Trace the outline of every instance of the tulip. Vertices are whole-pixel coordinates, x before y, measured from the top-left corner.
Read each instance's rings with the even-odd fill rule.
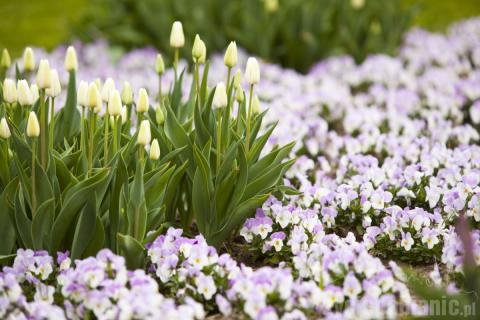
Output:
[[[155,161],[159,159],[160,155],[160,150],[159,145],[157,139],[154,139],[151,144],[150,149],[150,159]]]
[[[29,72],[34,70],[36,65],[35,56],[33,51],[30,47],[26,47],[25,51],[24,49],[23,60],[24,70],[28,72]]]
[[[185,42],[182,23],[178,21],[175,21],[172,26],[170,37],[170,46],[177,49],[183,47]]]
[[[142,120],[140,124],[139,131],[137,139],[137,143],[140,145],[144,146],[149,144],[151,140],[151,135],[150,124],[148,120]]]
[[[79,87],[77,93],[77,101],[79,105],[83,107],[87,107],[88,103],[88,83],[85,81],[80,81]]]
[[[260,102],[257,95],[255,95],[252,102],[252,110],[253,114],[259,114],[260,112]]]
[[[36,84],[32,84],[30,87],[30,89],[32,97],[32,104],[35,104],[36,102],[39,98],[39,93],[38,86]]]
[[[70,72],[72,71],[76,71],[78,68],[78,64],[76,52],[74,47],[73,46],[69,46],[66,52],[65,60],[64,64],[66,71]]]
[[[115,84],[113,79],[108,77],[103,85],[101,92],[101,94],[103,102],[108,103],[110,96],[110,95],[115,89]]]
[[[131,105],[133,102],[133,91],[131,86],[129,82],[125,81],[124,84],[121,94],[121,99],[123,104],[127,105]]]
[[[3,99],[8,103],[13,103],[17,101],[17,89],[13,80],[11,79],[6,78],[4,81],[3,86]]]
[[[37,73],[36,80],[37,84],[40,89],[46,89],[50,87],[51,85],[51,74],[48,60],[44,59],[40,60],[40,61]]]
[[[91,108],[89,109],[93,109],[97,108],[98,105],[101,105],[101,96],[97,86],[95,83],[90,83],[89,87],[88,88],[88,94],[87,107]]]
[[[149,105],[149,98],[147,92],[144,88],[141,88],[139,91],[136,106],[136,112],[140,115],[148,111]]]
[[[58,74],[56,70],[52,69],[50,72],[50,87],[46,89],[46,94],[51,97],[54,98],[60,95],[61,91],[61,86]]]
[[[31,111],[29,114],[29,117],[27,123],[27,127],[26,132],[27,136],[31,138],[35,138],[39,136],[40,134],[40,127],[38,119],[35,113],[36,112]]]
[[[3,49],[2,54],[0,60],[0,67],[4,69],[8,69],[9,68],[11,64],[11,59],[8,51],[5,47],[5,49]]]
[[[8,124],[5,118],[2,118],[0,122],[0,138],[6,139],[10,138],[11,134]]]
[[[30,89],[27,81],[25,80],[19,80],[17,83],[18,103],[22,106],[28,106],[33,104],[33,98],[31,89]]]
[[[238,69],[235,74],[233,80],[233,87],[238,90],[239,88],[240,90],[241,80],[241,71]]]
[[[214,109],[226,107],[228,103],[228,99],[225,86],[223,82],[220,82],[216,87],[214,95],[212,104],[214,108]]]
[[[158,125],[162,125],[164,123],[165,119],[164,114],[160,105],[157,105],[156,110],[156,121]]]
[[[108,110],[109,114],[115,117],[121,115],[122,103],[120,95],[118,91],[114,89],[110,95],[110,97],[108,103]]]
[[[260,80],[260,72],[258,63],[256,59],[252,57],[249,57],[247,61],[246,69],[245,74],[245,78],[250,85],[252,85],[257,84]]]
[[[192,54],[193,60],[196,63],[200,63],[205,61],[206,57],[206,48],[205,44],[200,38],[198,34],[197,34],[195,38],[192,50]]]
[[[126,106],[122,106],[121,112],[120,117],[121,115],[121,120],[122,124],[125,124],[127,122],[128,118],[128,113],[127,108]]]
[[[235,41],[232,41],[228,46],[225,53],[224,58],[224,63],[226,67],[232,68],[237,64],[238,60],[237,48],[236,43]]]

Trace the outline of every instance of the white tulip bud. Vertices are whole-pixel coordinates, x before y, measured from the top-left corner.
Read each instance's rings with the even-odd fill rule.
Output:
[[[30,89],[32,97],[32,105],[36,103],[36,102],[39,98],[39,94],[38,87],[36,84],[32,84],[30,87]]]
[[[46,89],[46,94],[51,97],[56,97],[60,95],[61,91],[61,86],[58,74],[56,70],[54,69],[51,70],[50,79],[50,87]]]
[[[23,62],[24,70],[27,71],[33,71],[35,68],[36,63],[35,58],[34,52],[33,51],[30,47],[26,47],[24,51],[23,58]]]
[[[204,63],[206,58],[206,48],[205,44],[200,38],[198,34],[197,34],[195,38],[192,50],[192,53],[193,61],[199,63]]]
[[[88,83],[85,81],[80,81],[80,82],[77,93],[77,101],[80,106],[86,107],[88,104]]]
[[[7,122],[5,118],[2,118],[0,122],[0,138],[7,139],[11,136],[11,133]]]
[[[237,48],[236,43],[235,41],[232,41],[228,46],[225,53],[224,58],[224,63],[227,67],[232,68],[237,64],[238,60]]]
[[[243,89],[239,88],[237,90],[236,99],[238,103],[243,103],[245,96],[244,98],[244,93]]]
[[[36,116],[35,112],[31,111],[29,115],[26,132],[28,137],[38,137],[40,134],[40,128],[37,116]]]
[[[255,114],[259,114],[260,112],[260,103],[259,99],[257,95],[256,94],[253,98],[252,105],[252,112]]]
[[[96,78],[94,81],[95,85],[96,85],[99,92],[101,92],[102,88],[102,82],[100,78]]]
[[[18,95],[17,99],[19,104],[22,106],[28,106],[33,104],[33,100],[32,93],[31,89],[30,89],[27,81],[25,80],[19,80],[17,83],[17,91]]]
[[[216,87],[214,95],[212,104],[213,104],[214,109],[226,107],[228,103],[228,100],[225,86],[223,82],[220,82]]]
[[[264,4],[265,10],[268,12],[273,12],[277,11],[279,6],[278,1],[279,0],[264,0],[265,3]]]
[[[253,57],[249,57],[247,61],[246,69],[245,74],[245,78],[250,85],[252,85],[257,84],[260,80],[260,71],[259,66],[257,60]]]
[[[118,91],[114,89],[110,95],[110,98],[108,102],[108,113],[113,116],[117,116],[121,115],[122,105],[122,103],[120,95]]]
[[[133,103],[133,91],[131,86],[129,82],[125,81],[124,84],[121,94],[122,103],[126,105],[129,105]]]
[[[160,156],[160,150],[159,145],[157,139],[154,139],[151,144],[150,149],[150,159],[156,161],[154,160],[158,160]]]
[[[151,133],[149,120],[142,120],[141,124],[140,125],[139,131],[137,139],[137,143],[144,146],[149,144],[151,140]]]
[[[364,6],[365,2],[364,0],[351,0],[351,4],[352,8],[356,9],[360,9]]]
[[[50,87],[51,85],[51,75],[50,68],[48,60],[44,59],[41,59],[39,65],[36,78],[36,82],[39,88],[42,89],[46,89]]]
[[[76,52],[74,47],[73,46],[69,46],[66,52],[65,60],[64,64],[66,71],[76,71],[78,68],[78,64]]]
[[[178,21],[175,21],[172,26],[170,37],[170,46],[174,48],[180,48],[184,46],[185,40],[184,36],[182,23]]]
[[[0,60],[0,67],[5,68],[5,69],[10,67],[11,63],[11,59],[8,51],[5,47],[5,49],[3,49],[2,54]]]
[[[156,56],[155,65],[155,70],[157,74],[161,75],[164,73],[165,69],[165,67],[162,55],[159,52]]]
[[[128,117],[128,113],[127,108],[126,106],[122,106],[121,113],[121,123],[124,124],[127,122]]]
[[[160,105],[157,105],[156,110],[156,120],[157,124],[162,125],[164,123],[165,119],[164,114]]]
[[[4,81],[3,86],[3,99],[8,103],[13,103],[17,101],[17,91],[16,86],[13,80],[11,79],[6,78]]]
[[[241,84],[241,73],[240,69],[238,69],[235,74],[233,80],[233,87],[237,89],[237,90],[241,88],[240,86]]]
[[[144,88],[141,88],[139,91],[136,105],[136,109],[137,113],[143,113],[148,111],[149,105],[149,98],[147,92]]]
[[[92,82],[89,86],[88,89],[88,94],[87,107],[88,107],[95,110],[96,109],[101,107],[102,102],[100,93],[96,84]]]
[[[115,84],[113,79],[108,77],[103,85],[101,92],[102,100],[106,103],[109,101],[110,95],[115,89]]]

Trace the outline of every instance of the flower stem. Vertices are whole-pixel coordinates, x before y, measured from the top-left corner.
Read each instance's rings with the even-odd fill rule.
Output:
[[[88,166],[88,170],[87,177],[91,175],[93,164],[93,156],[94,136],[95,130],[94,126],[95,118],[95,114],[93,110],[89,110],[90,120],[90,126],[89,143]]]
[[[159,75],[158,80],[158,90],[159,88],[158,97],[159,103],[161,106],[162,102],[162,75]]]
[[[249,99],[249,103],[248,107],[246,123],[246,148],[247,154],[249,150],[250,138],[250,132],[251,118],[252,107],[253,87],[253,83],[250,87]]]
[[[118,147],[117,130],[117,126],[118,120],[116,116],[113,119],[113,154],[115,155],[117,153]]]
[[[54,104],[55,98],[52,97],[50,100],[51,107],[50,112],[50,122],[49,127],[50,125],[49,132],[49,149],[51,153],[53,149],[54,135]]]
[[[173,65],[174,69],[174,78],[176,82],[178,74],[177,67],[178,69],[179,52],[178,48],[175,48],[174,57]]]
[[[41,161],[41,165],[43,169],[46,169],[46,147],[47,149],[46,140],[46,134],[47,134],[46,130],[47,124],[46,126],[47,121],[45,107],[45,90],[43,89],[41,90],[40,91],[40,124],[40,136],[41,142],[40,140]]]
[[[33,218],[36,212],[36,167],[35,163],[36,153],[36,138],[32,138],[32,149],[31,168],[31,172],[32,176],[31,180],[32,184],[32,198],[31,196],[32,204],[32,218]]]
[[[198,101],[200,94],[200,90],[199,69],[199,65],[197,61],[195,64],[195,72],[194,76],[195,80],[195,87],[196,97]]]
[[[85,127],[84,129],[85,123],[85,108],[86,107],[82,106],[81,117],[81,128],[80,145],[80,150],[83,154],[84,151],[85,137]]]
[[[218,109],[217,112],[218,112],[217,127],[217,175],[218,173],[220,168],[221,152],[221,110],[223,109]]]
[[[106,166],[108,162],[108,142],[109,124],[109,116],[107,108],[104,117],[104,165]]]

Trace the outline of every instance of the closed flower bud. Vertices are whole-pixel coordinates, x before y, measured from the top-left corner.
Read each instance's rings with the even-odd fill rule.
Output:
[[[85,81],[81,81],[77,92],[77,101],[80,106],[86,107],[88,104],[88,83]]]
[[[88,89],[88,94],[87,107],[95,110],[99,107],[97,106],[102,104],[100,93],[98,89],[96,84],[92,82],[89,86]]]
[[[28,106],[33,104],[33,99],[31,89],[30,89],[27,81],[25,80],[18,80],[17,85],[18,103],[22,106]]]
[[[5,49],[3,49],[2,54],[0,60],[0,67],[5,68],[5,69],[10,67],[11,63],[11,59],[8,51],[5,47]]]
[[[151,136],[150,125],[149,120],[142,120],[141,124],[140,125],[139,131],[137,139],[137,143],[144,146],[149,144],[151,140]]]
[[[35,68],[36,63],[34,54],[33,50],[29,47],[25,47],[27,48],[24,50],[23,58],[23,62],[24,70],[27,71],[33,71]]]
[[[122,103],[120,95],[118,91],[114,89],[110,95],[110,98],[108,102],[108,113],[113,116],[115,117],[120,115],[121,113],[122,107]]]
[[[164,73],[165,69],[165,67],[162,55],[159,52],[156,57],[155,64],[155,70],[157,74],[161,75]]]
[[[252,112],[255,114],[259,114],[260,112],[260,102],[258,96],[255,95],[253,98],[252,105]]]
[[[115,89],[115,84],[113,79],[108,77],[103,85],[101,92],[102,100],[106,103],[109,101],[110,95]]]
[[[133,103],[133,91],[131,86],[129,82],[125,81],[124,84],[121,94],[122,103],[126,105],[129,105]]]
[[[147,93],[145,89],[143,88],[142,87],[139,91],[136,105],[136,109],[137,113],[143,113],[148,111],[149,105],[149,98]]]
[[[7,139],[11,136],[11,133],[7,122],[5,118],[2,118],[0,122],[0,138]]]
[[[198,34],[195,37],[192,49],[192,56],[194,61],[196,62],[202,55],[201,41],[202,42],[203,42],[200,38]]]
[[[185,40],[184,36],[182,23],[178,21],[175,21],[172,26],[170,37],[170,46],[174,48],[180,48],[184,46]]]
[[[121,113],[121,120],[122,124],[125,124],[127,121],[128,115],[127,108],[126,106],[122,106]]]
[[[248,58],[246,67],[245,76],[246,81],[251,85],[257,84],[260,80],[260,73],[259,66],[257,61],[255,57],[252,57]]]
[[[4,81],[3,86],[3,99],[8,103],[13,103],[17,101],[17,91],[16,86],[13,80],[11,79],[6,78]]]
[[[351,4],[352,8],[357,9],[361,9],[364,5],[365,4],[365,0],[351,0]]]
[[[233,80],[233,87],[238,90],[239,88],[240,90],[241,80],[241,71],[238,69],[235,74]]]
[[[154,160],[158,160],[160,156],[160,150],[159,145],[157,139],[154,139],[151,144],[150,149],[150,159],[156,161]]]
[[[102,82],[100,78],[96,78],[94,81],[95,85],[96,85],[99,92],[101,92],[102,88]]]
[[[202,40],[200,43],[201,55],[198,60],[197,62],[200,64],[204,64],[206,60],[206,57],[207,51],[205,43]]]
[[[56,97],[60,95],[61,91],[61,86],[58,74],[56,70],[54,69],[51,70],[50,79],[50,87],[46,89],[46,94],[51,97]]]
[[[243,89],[239,88],[240,89],[237,89],[236,99],[238,103],[243,103],[244,99],[244,93]]]
[[[237,64],[238,60],[237,49],[236,42],[234,41],[232,41],[228,46],[225,53],[224,58],[224,63],[227,67],[232,68]]]
[[[162,125],[164,123],[165,119],[164,114],[160,105],[157,105],[156,110],[156,120],[157,124]]]
[[[64,65],[66,70],[70,72],[71,71],[76,71],[78,68],[78,64],[76,52],[74,47],[73,46],[69,46],[66,52],[65,60]]]
[[[35,112],[31,111],[29,115],[26,132],[28,137],[38,137],[40,134],[40,128],[37,116],[36,116]]]
[[[214,95],[212,104],[214,109],[226,107],[228,103],[228,100],[225,86],[223,82],[220,82],[216,87]]]
[[[32,105],[36,103],[39,98],[39,94],[38,87],[36,84],[32,84],[30,87],[30,89],[32,97]]]
[[[46,89],[50,87],[51,85],[51,75],[50,68],[48,60],[44,59],[40,59],[39,65],[36,78],[36,82],[39,88],[42,89]]]
[[[278,10],[278,5],[279,7],[278,0],[264,0],[264,6],[266,11],[269,12],[274,12]]]

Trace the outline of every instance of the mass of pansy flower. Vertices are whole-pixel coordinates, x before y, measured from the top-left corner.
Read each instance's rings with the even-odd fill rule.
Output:
[[[414,314],[424,312],[412,299],[402,269],[393,261],[428,264],[434,284],[441,285],[444,277],[440,270],[453,274],[462,270],[463,246],[454,229],[455,219],[464,213],[478,229],[480,221],[480,19],[472,19],[451,26],[447,34],[434,34],[419,29],[408,32],[397,57],[373,55],[357,66],[351,57],[334,57],[321,62],[304,75],[267,63],[261,63],[262,80],[257,91],[269,122],[279,121],[268,145],[298,141],[293,151],[298,159],[285,178],[285,183],[297,189],[300,193],[279,200],[272,196],[240,230],[243,247],[265,266],[254,267],[208,245],[202,236],[184,237],[181,230],[171,228],[148,246],[147,270],[127,270],[123,259],[104,249],[94,257],[72,262],[65,252],[54,258],[43,252],[19,250],[12,267],[4,267],[0,277],[0,317],[8,319],[156,319],[160,315],[166,319],[199,319],[211,314],[257,319],[302,319],[313,318],[350,319],[396,318],[401,311]],[[153,49],[139,49],[122,56],[119,60],[113,59],[106,43],[98,42],[90,45],[77,44],[80,61],[79,78],[89,80],[112,78],[119,83],[128,80],[135,89],[144,87],[154,96],[158,87],[153,67],[156,53]],[[211,84],[225,77],[221,56],[213,56],[210,68]],[[475,229],[472,233],[475,262],[480,266],[480,231]],[[62,61],[65,50],[62,46],[47,56],[54,66]],[[174,71],[168,70],[162,79],[162,87],[170,87]],[[43,58],[47,53],[36,51]]]

